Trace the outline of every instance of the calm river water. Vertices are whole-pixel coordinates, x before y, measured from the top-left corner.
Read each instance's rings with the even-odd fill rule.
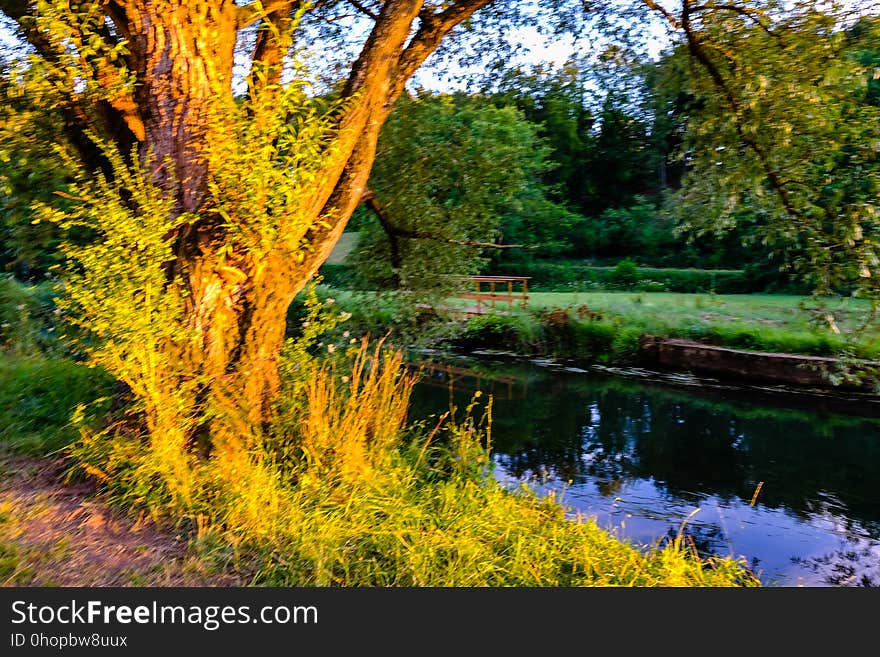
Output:
[[[690,390],[595,373],[569,372],[528,363],[479,360],[447,361],[438,369],[428,370],[414,392],[411,418],[425,418],[449,409],[451,400],[462,412],[477,388],[493,395],[492,445],[498,478],[511,483],[527,480],[540,490],[562,491],[562,502],[573,511],[596,517],[600,525],[645,546],[678,534],[682,524],[702,554],[742,556],[767,586],[880,586],[880,420],[818,409],[821,405],[743,396],[742,390]]]

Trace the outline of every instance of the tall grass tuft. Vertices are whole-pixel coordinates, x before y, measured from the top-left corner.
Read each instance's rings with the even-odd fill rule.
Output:
[[[310,365],[311,370],[306,389],[308,412],[301,428],[301,443],[306,462],[314,474],[323,477],[338,476],[345,480],[369,477],[376,469],[388,466],[388,459],[399,439],[407,414],[409,397],[415,378],[402,372],[403,357],[400,352],[382,352],[382,341],[378,341],[371,354],[368,342],[365,338],[355,356],[349,373],[342,375],[334,361]]]

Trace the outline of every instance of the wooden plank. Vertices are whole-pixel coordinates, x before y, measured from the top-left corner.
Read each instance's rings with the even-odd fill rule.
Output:
[[[456,298],[483,300],[506,300],[510,298],[521,300],[527,300],[529,296],[516,293],[511,297],[506,294],[496,293],[497,294],[483,293],[478,294],[474,293],[463,293],[456,295]]]

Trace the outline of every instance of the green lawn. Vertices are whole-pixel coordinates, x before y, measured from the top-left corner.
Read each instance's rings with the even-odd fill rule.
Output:
[[[691,322],[719,322],[752,326],[781,327],[799,330],[823,329],[834,334],[825,316],[830,312],[841,334],[853,331],[865,318],[869,308],[867,301],[852,299],[842,299],[831,301],[823,312],[815,301],[805,297],[777,295],[721,295],[664,293],[598,292],[585,293],[531,293],[529,304],[532,309],[588,306],[593,311],[626,316],[635,321],[660,322],[675,326]],[[873,326],[873,334],[878,335],[877,327]]]
[[[875,321],[861,332],[857,330],[868,317],[869,304],[863,300],[849,299],[829,300],[823,309],[814,299],[797,296],[771,295],[732,295],[612,292],[553,293],[530,293],[528,308],[531,314],[558,308],[570,309],[572,316],[585,316],[585,309],[600,314],[603,319],[617,322],[629,329],[652,335],[688,338],[734,347],[773,351],[827,355],[849,351],[863,357],[880,358],[880,328]],[[451,300],[454,305],[468,305],[467,301]],[[500,304],[498,309],[507,309],[507,304]]]

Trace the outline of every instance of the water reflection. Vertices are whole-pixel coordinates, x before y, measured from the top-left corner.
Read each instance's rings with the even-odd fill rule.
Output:
[[[684,532],[701,552],[745,557],[766,584],[880,586],[880,499],[875,488],[880,476],[880,421],[824,412],[814,412],[734,399],[734,394],[715,393],[711,396],[591,374],[569,374],[521,364],[471,363],[461,371],[429,371],[414,393],[413,416],[422,417],[448,410],[450,402],[464,409],[476,388],[493,394],[493,446],[499,479],[531,480],[538,488],[564,490],[562,501],[576,511],[596,517],[601,524],[645,545],[676,536],[686,520]]]

